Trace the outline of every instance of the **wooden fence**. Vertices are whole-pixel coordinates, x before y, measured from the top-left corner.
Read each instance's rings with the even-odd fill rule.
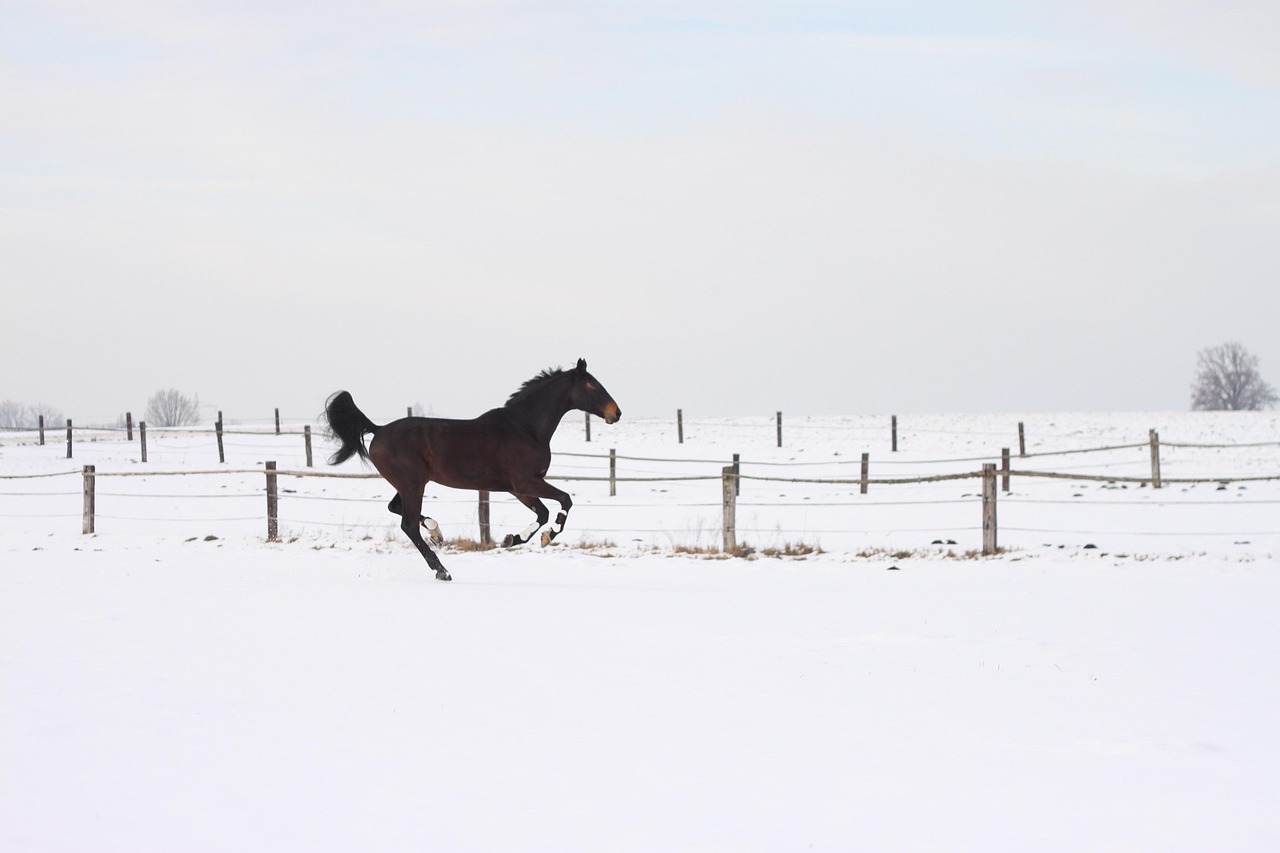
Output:
[[[742,474],[740,457],[721,469],[722,549],[727,554],[739,553],[736,507],[742,481],[801,484],[858,485],[861,494],[866,494],[870,485],[891,486],[977,479],[981,481],[981,499],[976,509],[982,534],[981,554],[990,555],[999,552],[997,503],[999,491],[1008,492],[1012,477],[1069,479],[1076,481],[1101,481],[1109,483],[1139,483],[1157,489],[1166,483],[1204,483],[1255,482],[1280,480],[1280,475],[1182,478],[1160,478],[1158,436],[1151,432],[1152,468],[1151,477],[1134,477],[1010,469],[1008,448],[1002,452],[1002,465],[987,461],[973,471],[915,477],[868,478],[868,454],[862,454],[860,477],[853,479],[776,477]],[[283,470],[273,461],[266,461],[261,469],[219,469],[212,471],[136,472],[98,472],[95,465],[83,466],[83,534],[95,533],[96,481],[103,477],[150,476],[179,476],[216,473],[263,473],[264,479],[266,538],[271,542],[279,539],[280,477],[323,477],[341,479],[370,479],[379,475],[368,473],[319,472],[305,469]],[[618,482],[657,483],[718,479],[707,475],[644,477],[617,477],[618,458],[657,461],[647,457],[620,457],[610,449],[608,476],[557,476],[558,481],[608,481],[610,496],[616,496]],[[478,493],[479,541],[492,544],[489,492]],[[1092,451],[1126,449],[1143,445],[1118,445]],[[595,458],[607,458],[594,454],[562,454]],[[1082,453],[1090,450],[1057,452]]]
[[[999,464],[983,456],[933,461],[955,464],[973,463],[974,467],[962,472],[916,477],[871,478],[871,453],[861,452],[857,478],[815,478],[775,477],[743,473],[743,465],[782,464],[744,462],[736,452],[729,465],[722,465],[719,475],[619,477],[618,460],[640,462],[706,463],[714,460],[682,460],[619,456],[614,448],[606,454],[563,453],[556,456],[607,460],[607,472],[596,476],[556,476],[558,480],[607,482],[609,497],[617,496],[619,483],[668,483],[721,479],[721,546],[726,553],[738,552],[737,502],[743,481],[858,486],[859,494],[866,495],[872,487],[971,479],[982,480],[981,499],[975,506],[975,526],[982,530],[982,554],[993,554],[999,550],[998,493],[1011,491],[1013,478],[1037,478],[1141,484],[1158,490],[1169,484],[1249,482],[1280,479],[1280,475],[1166,478],[1161,471],[1161,439],[1156,429],[1149,430],[1146,442],[1027,454],[1025,426],[1018,422],[1018,458],[1023,459],[1117,451],[1146,448],[1151,472],[1145,476],[1122,476],[1013,467],[1011,448],[1001,448]],[[262,474],[267,540],[279,539],[280,477],[374,478],[378,475],[314,471],[311,426],[305,425],[300,434],[304,440],[305,468],[282,470],[272,461],[259,468],[237,469],[220,468],[210,471],[157,471],[103,472],[94,465],[83,466],[83,534],[96,532],[97,503],[96,482],[102,477],[146,476],[178,476],[199,473],[255,473]],[[262,436],[262,430],[225,430],[221,411],[212,431],[220,465],[227,463],[223,435],[236,434]],[[492,543],[489,493],[479,493],[477,512],[480,542]],[[137,422],[140,462],[147,463],[147,423]],[[897,416],[890,418],[890,446],[895,452],[898,445]],[[782,413],[778,411],[773,425],[778,446],[783,443]],[[67,457],[73,454],[73,423],[67,419]],[[677,410],[677,440],[683,442],[683,410]],[[133,423],[131,415],[126,418],[126,440],[133,442]],[[284,435],[277,408],[273,434]],[[1226,445],[1169,444],[1173,447],[1222,447]],[[585,424],[589,435],[590,417]]]
[[[219,410],[213,425],[213,433],[218,451],[219,461],[226,463],[223,436],[233,434],[262,434],[258,431],[241,431],[227,430],[224,426],[223,412]],[[134,441],[134,420],[131,412],[125,412],[123,427],[106,427],[100,426],[88,428],[93,432],[110,431],[124,431],[128,441]],[[899,452],[898,416],[894,415],[889,418],[890,447],[892,452]],[[783,412],[777,411],[774,420],[777,448],[783,448]],[[678,444],[684,444],[685,434],[683,409],[678,409],[676,415],[676,439]],[[66,458],[73,458],[73,423],[71,419],[66,420]],[[39,415],[37,427],[38,445],[46,445],[46,427],[44,415]],[[1017,424],[1019,440],[1019,456],[1026,456],[1025,428],[1023,422]],[[146,421],[138,421],[142,455],[146,455]],[[274,435],[286,434],[281,425],[280,408],[274,408]],[[585,441],[591,442],[591,416],[588,412],[584,419]],[[311,444],[311,427],[306,425],[303,433],[309,459]],[[191,426],[161,427],[160,429],[194,431]],[[413,417],[413,407],[408,407],[407,416]]]
[[[989,555],[997,552],[996,501],[996,466],[988,462],[980,471],[972,473],[875,481],[883,483],[918,483],[979,478],[983,481],[981,513],[983,535],[982,554]],[[744,476],[731,464],[722,469],[723,526],[722,531],[723,551],[729,555],[739,552],[736,538],[736,500],[742,479],[765,481],[806,482],[831,484],[851,481],[821,479],[805,480]],[[264,476],[266,539],[278,542],[280,492],[278,481],[281,476],[305,477],[320,476],[335,478],[368,478],[375,475],[360,475],[279,469],[275,461],[266,461],[261,471]],[[82,534],[96,533],[96,486],[98,478],[130,476],[184,476],[200,473],[245,473],[251,469],[211,472],[98,472],[95,465],[85,465],[82,470],[83,488],[83,509]],[[489,507],[490,493],[481,490],[478,494],[479,535],[481,543],[492,544]],[[620,478],[625,482],[672,482],[677,480],[714,479],[709,477]],[[616,495],[616,478],[612,464],[610,478],[596,478],[567,476],[556,478],[565,481],[609,480],[611,493]],[[611,453],[610,462],[616,464],[616,455]]]

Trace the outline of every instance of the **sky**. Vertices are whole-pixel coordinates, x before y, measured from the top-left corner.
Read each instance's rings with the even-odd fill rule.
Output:
[[[55,406],[86,424],[142,410],[152,392],[175,387],[233,419],[315,417],[329,393],[346,388],[376,421],[418,405],[431,414],[466,418],[499,404],[533,373],[583,357],[629,416],[712,415],[1186,410],[1199,349],[1236,340],[1259,357],[1263,377],[1280,386],[1280,4],[1136,0],[1014,2],[378,2],[0,2],[0,399]]]

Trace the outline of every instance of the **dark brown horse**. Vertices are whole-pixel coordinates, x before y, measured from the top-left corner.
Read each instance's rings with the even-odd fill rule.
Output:
[[[327,400],[325,411],[331,433],[342,445],[329,461],[334,466],[356,455],[371,462],[397,492],[389,504],[390,511],[401,516],[401,528],[442,581],[452,579],[418,528],[425,527],[436,545],[443,543],[437,522],[420,514],[425,486],[432,481],[452,488],[508,492],[536,513],[536,521],[519,534],[505,536],[504,546],[524,544],[548,521],[549,513],[541,498],[552,498],[560,504],[560,511],[541,539],[545,547],[562,531],[573,502],[568,494],[544,480],[551,460],[550,439],[565,414],[575,408],[598,416],[610,424],[619,421],[622,411],[602,385],[587,371],[585,360],[579,360],[573,370],[548,369],[523,384],[501,408],[493,409],[472,420],[408,417],[378,426],[359,410],[348,391],[337,392]],[[373,438],[366,449],[363,436],[372,434]]]

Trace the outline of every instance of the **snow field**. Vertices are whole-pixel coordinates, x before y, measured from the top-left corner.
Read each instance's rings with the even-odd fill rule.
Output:
[[[805,560],[718,560],[675,555],[650,530],[708,538],[673,484],[619,484],[621,510],[593,483],[577,483],[568,534],[606,526],[633,533],[609,546],[445,554],[454,583],[434,582],[416,554],[389,532],[379,480],[282,480],[282,488],[325,488],[285,530],[285,542],[263,542],[261,475],[100,479],[98,535],[79,535],[79,478],[0,482],[0,821],[0,850],[1001,850],[1274,850],[1280,842],[1272,801],[1280,744],[1272,716],[1280,695],[1272,486],[1152,490],[1029,480],[1000,501],[1006,524],[1023,487],[1033,535],[995,559],[945,559],[927,542],[942,504],[830,508],[849,544]],[[734,452],[781,464],[858,457],[851,420],[792,429],[797,447],[772,448],[772,423],[750,444],[741,427],[686,422],[686,445],[671,448],[655,422],[610,436],[628,456],[712,459]],[[1155,425],[1167,441],[1265,442],[1275,416],[1229,421],[1163,416],[1056,417],[1051,449],[1121,443]],[[935,432],[904,424],[901,467],[937,468],[930,460],[983,454],[1006,439],[994,417]],[[1195,467],[1275,472],[1274,447],[1186,453],[1164,476]],[[0,473],[65,470],[60,448],[0,445]],[[136,471],[117,440],[86,444],[70,465]],[[443,493],[434,498],[447,535],[474,523],[474,498]],[[156,469],[208,469],[207,446],[161,446]],[[743,503],[814,500],[818,492],[744,483]],[[803,514],[761,505],[757,537],[790,529]],[[1129,459],[1065,457],[1073,464],[1132,469]],[[874,512],[882,524],[920,531],[857,532]],[[284,468],[299,463],[284,456],[275,436],[262,440]],[[870,492],[887,501],[912,493],[903,485]],[[888,452],[867,426],[873,459]],[[565,423],[564,449],[584,451]],[[610,447],[597,424],[589,450]],[[525,523],[495,516],[495,533]],[[246,456],[265,446],[244,437]]]

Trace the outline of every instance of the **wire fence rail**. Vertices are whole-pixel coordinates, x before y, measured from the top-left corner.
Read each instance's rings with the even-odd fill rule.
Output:
[[[1164,476],[1161,451],[1242,451],[1280,447],[1280,441],[1240,442],[1162,442],[1156,430],[1149,430],[1148,441],[1026,452],[1023,423],[1018,422],[1018,454],[1002,447],[998,463],[991,454],[968,454],[937,458],[876,458],[875,467],[911,466],[956,469],[916,476],[871,476],[871,455],[822,461],[726,458],[641,455],[568,451],[555,453],[555,480],[608,485],[609,501],[595,505],[620,509],[655,506],[616,501],[619,483],[682,486],[720,481],[719,500],[663,499],[663,507],[719,511],[718,529],[723,551],[737,551],[738,509],[776,511],[801,508],[973,505],[980,508],[966,525],[928,530],[981,530],[983,554],[998,551],[997,494],[1011,494],[1011,481],[1067,481],[1160,489],[1169,486],[1249,484],[1280,480],[1280,474],[1252,471],[1223,471],[1195,476]],[[95,533],[97,520],[122,518],[96,511],[99,496],[116,501],[147,497],[157,499],[266,499],[261,513],[205,519],[231,521],[265,520],[268,540],[279,538],[280,505],[316,501],[340,504],[382,504],[383,498],[352,495],[304,494],[280,487],[280,477],[336,481],[379,480],[378,473],[315,469],[310,424],[299,429],[282,427],[277,413],[274,429],[225,429],[220,415],[212,428],[177,428],[151,431],[169,441],[185,436],[196,440],[182,447],[197,448],[216,441],[219,466],[161,470],[98,470],[97,464],[51,472],[0,474],[0,481],[37,481],[80,476],[83,505],[81,513],[59,512],[51,516],[27,512],[0,514],[9,518],[82,517],[82,532]],[[99,491],[99,479],[229,475],[262,479],[259,487],[222,493]],[[226,467],[225,436],[303,437],[306,463],[280,469],[273,461],[252,466]],[[902,500],[866,499],[870,488],[928,485],[964,481],[980,482],[981,490],[959,498],[918,497]],[[739,502],[743,483],[759,486],[812,486],[819,490],[800,501],[764,498],[758,494]],[[1063,457],[1105,458],[1077,467],[1068,465],[1049,470],[1014,467],[1012,461]],[[482,541],[489,540],[489,494],[481,493],[478,500],[452,502],[474,506]],[[39,491],[28,488],[0,491],[0,497],[70,497],[77,491]],[[350,527],[361,522],[290,518],[292,524]],[[139,463],[147,464],[146,423],[137,423]],[[133,423],[127,427],[94,429],[135,441]],[[857,486],[858,498],[831,499],[829,490]],[[1082,501],[1015,498],[1015,504],[1053,503],[1081,505]],[[601,532],[664,533],[662,529],[595,528]],[[806,534],[859,532],[820,526],[799,531]],[[1249,463],[1280,466],[1280,460],[1263,453]],[[1005,530],[1029,534],[1044,529],[1033,526],[1009,525]],[[74,428],[67,422],[67,456],[72,457]],[[711,472],[683,473],[688,466],[714,466]],[[815,472],[815,476],[784,476],[784,469]],[[775,422],[779,448],[783,445],[781,412]],[[899,439],[895,417],[891,444],[895,455]],[[1256,536],[1280,533],[1235,532],[1216,535]],[[843,470],[859,465],[858,476],[842,476]],[[802,430],[831,429],[821,425],[800,424]],[[1134,450],[1147,451],[1142,458],[1129,458]],[[173,514],[167,520],[199,520]],[[632,471],[619,476],[619,462]],[[1191,535],[1187,530],[1176,530],[1168,535]]]
[[[738,508],[779,511],[787,507],[828,507],[939,506],[973,502],[978,510],[974,526],[982,529],[982,555],[993,554],[1000,550],[996,508],[1000,468],[994,463],[986,463],[979,469],[956,473],[909,477],[846,478],[832,477],[783,477],[742,474],[739,466],[724,466],[719,475],[648,477],[564,475],[556,479],[572,482],[608,482],[613,490],[618,483],[670,483],[720,480],[720,502],[676,502],[672,506],[721,511],[720,538],[723,553],[739,553]],[[320,471],[303,468],[280,468],[270,461],[259,467],[141,471],[100,471],[92,464],[79,469],[32,475],[0,475],[0,480],[26,481],[40,479],[81,477],[82,533],[95,533],[98,519],[122,519],[126,517],[97,512],[98,497],[109,497],[115,502],[130,498],[266,500],[258,515],[209,515],[194,517],[179,515],[157,518],[131,518],[135,521],[264,521],[267,541],[280,539],[280,500],[373,504],[382,502],[380,498],[339,495],[301,495],[280,487],[280,478],[352,481],[381,479],[375,472]],[[739,502],[737,498],[743,483],[831,486],[900,486],[965,481],[981,481],[981,492],[968,499],[949,499],[788,501],[755,499]],[[263,477],[260,489],[225,492],[106,492],[99,489],[99,481],[179,477],[246,476]],[[1010,470],[1007,475],[1017,478],[1156,485],[1152,477],[1123,477],[1029,470]],[[1163,478],[1163,484],[1205,484],[1254,483],[1280,480],[1280,474]],[[75,496],[76,491],[5,491],[4,495]],[[480,493],[476,517],[487,520],[488,493]],[[351,527],[351,523],[311,519],[307,525]],[[1018,502],[1069,504],[1077,501],[1024,498]],[[1011,525],[1009,532],[1039,533],[1043,528]],[[1233,536],[1269,535],[1277,531],[1234,531]],[[481,521],[480,541],[492,541],[487,522]],[[808,534],[841,533],[849,531],[812,528],[804,530]],[[638,532],[635,528],[603,528],[600,532]],[[1252,504],[1276,504],[1277,500],[1252,500]],[[638,504],[613,504],[619,508],[642,506]],[[1175,531],[1170,535],[1191,535],[1191,531]],[[30,518],[31,514],[19,513],[9,517]],[[1154,535],[1143,531],[1129,531],[1135,535]],[[931,531],[965,528],[927,528]],[[72,517],[71,513],[60,513],[58,517]]]

